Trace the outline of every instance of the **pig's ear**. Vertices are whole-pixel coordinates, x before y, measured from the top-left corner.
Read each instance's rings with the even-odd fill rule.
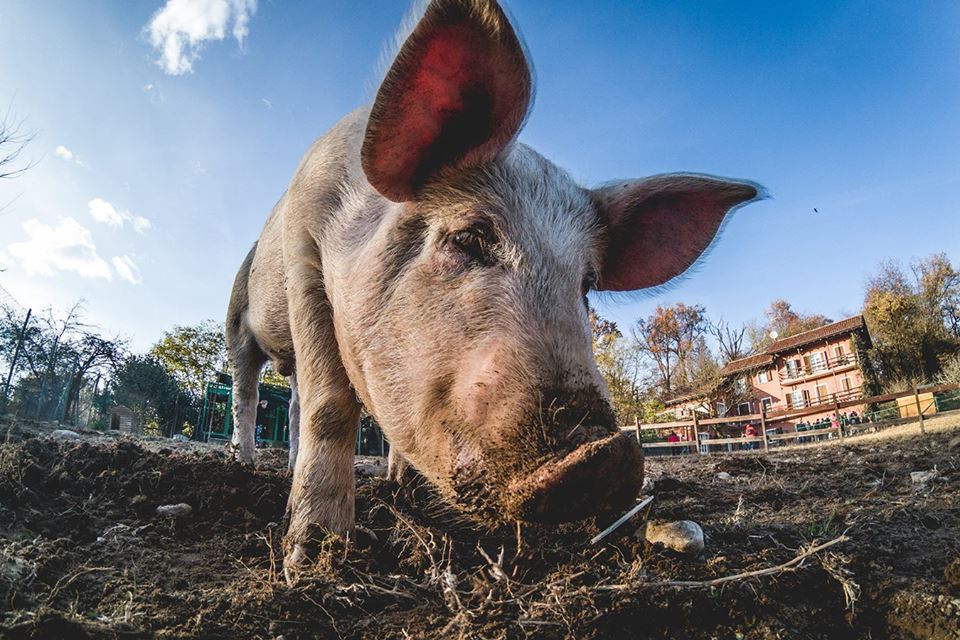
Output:
[[[400,50],[380,87],[370,114],[362,150],[362,165],[368,180],[383,196],[398,202],[411,200],[421,186],[443,168],[478,165],[497,156],[516,136],[527,114],[532,98],[531,71],[522,45],[501,8],[492,0],[433,0]]]
[[[662,284],[683,273],[698,259],[715,237],[725,217],[731,209],[758,197],[758,187],[749,183],[689,174],[669,174],[633,181],[612,183],[591,192],[602,224],[606,228],[608,242],[597,290],[630,291]]]

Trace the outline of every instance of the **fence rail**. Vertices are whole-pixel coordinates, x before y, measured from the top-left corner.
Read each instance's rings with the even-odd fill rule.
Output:
[[[773,433],[766,425],[810,416],[857,406],[878,404],[910,397],[914,399],[913,408],[920,423],[921,432],[925,434],[924,419],[932,406],[937,412],[942,411],[935,395],[953,391],[960,391],[960,384],[948,383],[912,389],[908,391],[844,400],[835,399],[833,403],[793,410],[783,410],[740,416],[700,419],[694,415],[693,419],[663,423],[640,424],[638,419],[634,425],[619,426],[622,431],[633,431],[644,449],[670,449],[697,448],[701,454],[710,452],[711,446],[761,443],[764,450],[768,450],[771,443],[778,443],[790,440],[805,440],[836,436],[842,439],[847,435],[843,427],[834,426],[783,433]],[[759,421],[762,435],[746,437],[704,438],[699,427],[726,424],[736,424]],[[642,442],[641,432],[653,432],[692,428],[696,438],[674,442]],[[865,423],[848,423],[845,430],[852,434],[865,428],[876,427],[877,421]],[[895,421],[913,415],[903,416],[901,410],[906,405],[899,405],[888,410],[896,413]],[[920,394],[933,396],[925,408],[921,405]]]

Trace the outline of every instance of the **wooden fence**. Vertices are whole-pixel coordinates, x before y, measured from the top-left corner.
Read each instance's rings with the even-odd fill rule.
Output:
[[[781,410],[747,415],[716,418],[699,418],[695,413],[692,419],[665,423],[641,424],[638,418],[634,425],[620,426],[621,431],[634,431],[644,449],[677,450],[694,448],[701,454],[710,453],[710,447],[724,445],[741,445],[748,444],[768,450],[771,444],[792,440],[809,440],[835,436],[842,439],[854,431],[875,426],[875,422],[859,423],[850,423],[841,428],[833,426],[817,429],[780,433],[775,433],[775,429],[768,429],[768,424],[775,424],[819,414],[834,412],[839,416],[841,409],[891,401],[912,396],[919,420],[921,433],[925,434],[925,416],[936,401],[933,394],[960,390],[960,384],[951,383],[920,388],[916,386],[909,391],[841,401],[837,399],[834,403],[793,410]],[[760,435],[753,437],[702,438],[701,427],[740,423],[759,423]],[[647,431],[658,432],[684,430],[689,438],[678,442],[644,442],[641,433]],[[921,406],[921,395],[931,395],[931,400],[925,408]]]

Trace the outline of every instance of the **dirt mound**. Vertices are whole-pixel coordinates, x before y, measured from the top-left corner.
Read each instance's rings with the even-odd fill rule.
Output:
[[[952,638],[960,636],[960,607],[957,564],[960,553],[960,456],[946,447],[950,432],[927,438],[777,454],[652,460],[647,468],[655,483],[651,518],[696,520],[707,534],[706,550],[696,557],[683,556],[643,541],[633,520],[597,546],[588,541],[617,514],[574,525],[479,531],[446,509],[425,485],[412,479],[402,487],[373,477],[358,480],[358,546],[325,539],[318,563],[295,588],[286,587],[280,572],[280,541],[288,483],[282,456],[264,456],[265,465],[251,473],[214,452],[91,438],[71,442],[28,436],[0,447],[0,638],[402,638],[406,637],[531,638]],[[788,563],[809,547],[844,535],[850,538],[781,571],[712,584],[707,581]],[[158,505],[188,503],[192,512],[177,519],[156,516]],[[935,480],[913,483],[909,472],[937,469]]]

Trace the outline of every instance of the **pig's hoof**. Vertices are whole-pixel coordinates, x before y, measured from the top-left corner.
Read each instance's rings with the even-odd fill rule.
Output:
[[[225,452],[228,460],[236,461],[245,466],[250,467],[254,467],[254,457],[252,453],[243,451],[236,445],[232,443],[228,443],[225,447]]]
[[[283,564],[284,577],[289,587],[295,587],[304,570],[308,567],[312,559],[312,555],[305,544],[296,544],[285,557]]]

